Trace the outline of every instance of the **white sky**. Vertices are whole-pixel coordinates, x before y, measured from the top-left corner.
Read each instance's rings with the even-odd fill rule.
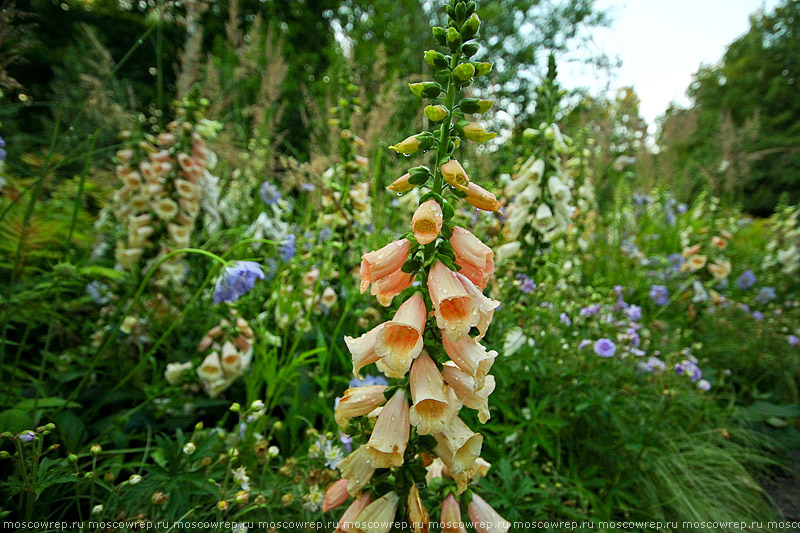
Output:
[[[689,102],[685,94],[693,75],[702,64],[715,64],[722,58],[727,45],[749,29],[749,15],[762,7],[770,13],[780,0],[597,0],[597,8],[607,10],[613,19],[610,28],[595,29],[591,33],[593,39],[587,48],[572,55],[604,53],[621,60],[622,66],[609,78],[588,67],[583,67],[564,58],[559,61],[559,79],[565,88],[586,87],[596,94],[607,88],[612,90],[632,84],[641,100],[641,115],[652,125],[655,118],[664,112],[672,100],[684,106]]]

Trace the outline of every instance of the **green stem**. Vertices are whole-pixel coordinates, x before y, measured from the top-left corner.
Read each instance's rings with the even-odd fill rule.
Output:
[[[433,192],[439,195],[443,193],[443,177],[441,173],[441,165],[448,151],[450,140],[450,129],[453,115],[455,96],[457,91],[456,84],[453,79],[453,71],[458,64],[460,57],[460,53],[454,53],[451,58],[450,73],[444,105],[447,110],[447,116],[441,126],[439,144],[435,164],[434,185]]]

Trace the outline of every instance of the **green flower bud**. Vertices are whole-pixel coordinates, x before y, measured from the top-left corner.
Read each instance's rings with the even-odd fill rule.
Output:
[[[102,451],[102,447],[98,444],[95,444],[91,446],[90,451],[91,455],[95,457],[99,455]]]
[[[70,453],[67,457],[68,462],[71,464],[76,464],[78,461],[78,457],[76,454]]]
[[[438,44],[443,46],[447,44],[447,35],[448,29],[441,27],[433,27],[432,29],[433,35]]]
[[[409,137],[398,143],[388,147],[392,150],[405,155],[410,155],[418,151],[420,147],[420,141],[415,134],[414,136]]]
[[[409,169],[409,183],[416,186],[423,184],[431,177],[431,173],[429,169],[425,166],[417,166]]]
[[[0,452],[0,459],[7,459],[11,458],[11,454],[7,451],[3,450],[1,451]]]
[[[439,70],[443,70],[449,67],[449,63],[446,57],[441,53],[437,51],[433,50],[429,50],[424,53],[425,61],[433,68]]]
[[[239,403],[234,403],[229,407],[230,411],[235,412],[235,413],[240,411],[241,409],[241,407]]]
[[[493,105],[493,101],[489,100],[482,100],[474,98],[464,98],[459,102],[459,106],[462,112],[469,114],[484,113],[490,110]]]
[[[433,82],[423,82],[419,83],[412,83],[408,85],[412,93],[422,98],[437,98],[442,92],[442,87],[439,83]]]
[[[443,120],[447,117],[447,110],[444,106],[440,105],[429,105],[425,107],[425,114],[428,119],[434,122],[439,122]]]
[[[492,64],[487,62],[475,63],[476,75],[479,76],[484,76],[490,73],[492,69]]]
[[[463,54],[466,59],[468,59],[476,54],[480,50],[480,45],[477,43],[471,42],[473,43],[467,43],[463,45],[461,49]]]
[[[487,132],[481,125],[476,122],[471,122],[463,126],[462,130],[466,138],[471,141],[481,143],[485,142],[497,136],[497,133],[491,132]]]
[[[462,44],[462,37],[458,30],[453,27],[449,27],[446,33],[446,41],[447,45],[452,52],[457,51]]]
[[[457,66],[453,72],[456,78],[462,82],[466,82],[472,79],[475,74],[476,70],[474,66],[470,63],[464,63]]]
[[[466,10],[466,2],[458,2],[455,7],[454,13],[456,14],[454,18],[458,21],[462,21],[467,17]]]
[[[462,26],[461,30],[461,34],[465,40],[473,39],[478,32],[480,28],[481,23],[480,19],[476,13],[472,13],[472,15],[466,20]]]

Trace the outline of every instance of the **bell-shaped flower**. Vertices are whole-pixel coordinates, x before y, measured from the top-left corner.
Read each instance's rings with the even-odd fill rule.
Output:
[[[452,362],[446,362],[443,367],[442,374],[444,379],[465,407],[478,411],[478,418],[481,423],[485,423],[489,420],[490,416],[488,400],[496,386],[494,376],[487,375],[482,387],[478,387],[475,379]]]
[[[410,155],[414,153],[419,150],[421,143],[420,139],[415,135],[413,135],[408,137],[402,141],[396,144],[388,147],[391,149],[399,153],[406,155]]]
[[[441,166],[441,173],[445,181],[454,188],[463,192],[468,193],[468,187],[470,183],[470,180],[466,172],[458,161],[453,159],[445,163]]]
[[[354,376],[360,378],[360,369],[369,364],[376,362],[379,358],[375,351],[376,341],[378,336],[386,325],[384,323],[377,326],[368,332],[357,338],[346,336],[344,340],[352,356],[353,368],[353,372]]]
[[[512,204],[508,209],[506,222],[502,230],[503,237],[507,240],[511,241],[518,238],[521,231],[530,218],[529,208],[518,204]]]
[[[322,513],[334,509],[345,503],[349,499],[350,495],[347,489],[348,484],[348,480],[342,478],[329,486],[324,495],[322,506]]]
[[[436,200],[431,199],[422,203],[415,212],[412,218],[412,228],[414,236],[418,243],[424,245],[434,241],[441,231],[444,219],[441,206]]]
[[[535,159],[535,156],[531,156],[526,162],[520,170],[517,180],[521,180],[524,184],[538,184],[545,172],[545,162],[541,159]]]
[[[509,242],[499,246],[496,251],[496,262],[498,265],[502,263],[511,257],[519,253],[521,249],[521,243],[517,241]]]
[[[404,290],[411,286],[413,279],[412,275],[404,272],[400,269],[391,274],[374,282],[371,288],[371,294],[374,295],[380,304],[385,307],[390,305],[394,297],[399,294]]]
[[[398,495],[392,491],[371,503],[360,513],[354,524],[353,533],[388,533],[392,528],[394,524],[394,520],[399,501]]]
[[[469,231],[458,226],[454,226],[450,240],[456,255],[456,264],[462,267],[460,273],[466,276],[481,290],[485,288],[494,272],[494,252],[479,239]]]
[[[346,510],[341,517],[334,532],[335,533],[351,533],[355,521],[359,515],[372,501],[370,493],[366,493],[354,500]]]
[[[404,389],[398,389],[382,409],[378,417],[368,443],[363,447],[370,464],[375,468],[389,468],[402,465],[404,461],[404,454],[408,443],[410,430],[409,411],[408,401]]]
[[[352,387],[347,389],[339,401],[335,411],[335,419],[338,425],[345,427],[351,418],[367,415],[386,401],[384,395],[386,385],[368,385],[370,386]]]
[[[416,484],[412,484],[408,494],[407,504],[409,524],[413,533],[429,533],[429,514],[424,505],[420,496],[419,490]]]
[[[387,189],[397,193],[404,193],[410,191],[416,187],[414,184],[410,183],[410,173],[406,173],[391,184],[387,188]]]
[[[487,375],[492,366],[497,355],[496,351],[487,351],[481,344],[466,336],[455,342],[443,335],[443,344],[446,352],[452,361],[462,370],[474,378],[478,389],[484,387]]]
[[[479,143],[482,143],[492,139],[497,136],[497,133],[485,130],[483,126],[476,122],[470,122],[464,126],[462,130],[466,138],[471,141]]]
[[[338,466],[342,477],[348,480],[347,490],[352,497],[359,497],[363,489],[373,477],[376,468],[371,464],[366,447],[361,446],[340,462]]]
[[[568,202],[572,196],[570,189],[555,176],[548,177],[547,185],[550,193],[556,202]]]
[[[466,193],[466,201],[474,207],[486,211],[491,212],[498,211],[500,207],[500,203],[499,202],[494,194],[474,183],[469,183]]]
[[[477,325],[480,317],[474,303],[473,298],[460,281],[456,273],[452,271],[441,262],[437,260],[431,267],[428,277],[428,286],[435,313],[437,326],[444,331],[443,337],[453,340],[457,340],[468,335],[470,329]]]
[[[440,518],[440,526],[442,533],[458,533],[467,532],[462,521],[460,506],[452,492],[443,500],[442,504]]]
[[[534,222],[535,227],[542,233],[550,231],[555,224],[551,208],[545,203],[541,203],[537,209]]]
[[[410,374],[410,386],[413,404],[409,412],[411,424],[415,426],[418,434],[425,435],[431,435],[439,433],[445,429],[457,415],[462,403],[453,390],[445,385],[443,378],[436,365],[427,353],[423,351],[413,364]]]
[[[450,425],[446,427],[444,431],[434,436],[437,445],[434,451],[443,461],[447,467],[450,474],[464,473],[473,467],[481,451],[483,439],[482,435],[473,432],[460,418],[455,417]]]
[[[386,322],[376,338],[375,353],[379,358],[375,366],[388,377],[395,378],[403,378],[411,366],[412,362],[421,352],[423,345],[423,337],[424,328],[427,318],[427,312],[424,301],[420,292],[416,292],[400,306],[391,321]]]
[[[382,248],[363,254],[360,270],[361,284],[360,288],[362,295],[366,290],[370,283],[377,281],[392,274],[396,271],[400,269],[408,257],[410,250],[410,241],[407,239],[401,239],[390,243]]]
[[[478,320],[475,325],[480,333],[474,338],[479,341],[484,337],[493,317],[494,310],[500,306],[500,302],[487,297],[482,292],[471,280],[459,272],[457,276],[465,289],[473,299],[473,307],[478,316]]]
[[[496,532],[505,533],[510,529],[511,525],[484,500],[478,495],[473,493],[472,500],[468,506],[468,513],[477,533],[494,533]]]

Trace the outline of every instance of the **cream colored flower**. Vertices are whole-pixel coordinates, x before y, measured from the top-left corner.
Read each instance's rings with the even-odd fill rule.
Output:
[[[453,421],[462,405],[456,393],[449,387],[445,385],[443,378],[436,365],[424,350],[412,366],[410,376],[410,385],[413,404],[409,412],[411,424],[415,426],[418,434],[425,435],[433,435],[441,432]]]
[[[410,434],[409,406],[404,389],[398,389],[386,404],[378,417],[368,443],[364,446],[370,465],[376,468],[388,468],[400,466],[404,463],[404,455]]]

